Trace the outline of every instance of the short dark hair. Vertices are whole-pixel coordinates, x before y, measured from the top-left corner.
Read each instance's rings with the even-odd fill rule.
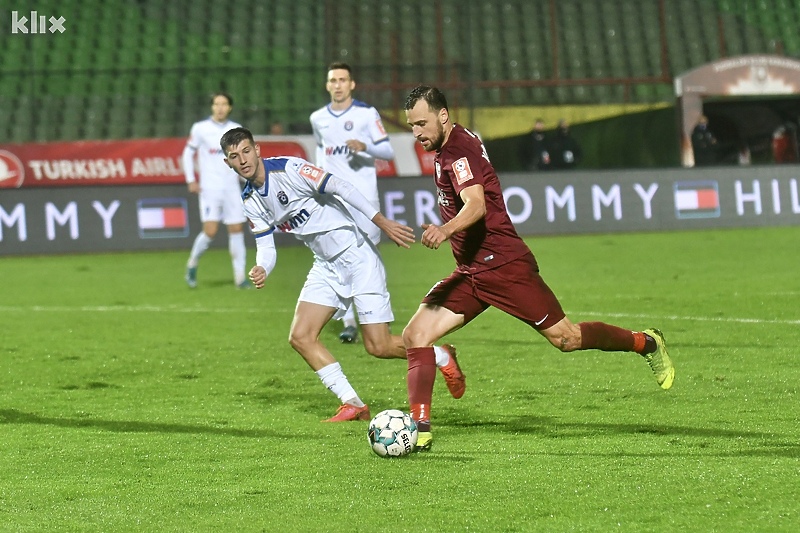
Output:
[[[251,144],[256,145],[252,133],[246,128],[242,127],[238,127],[227,131],[220,139],[220,147],[227,158],[228,152],[228,148],[237,146],[247,139]]]
[[[405,103],[405,110],[412,110],[416,104],[420,99],[424,100],[432,111],[439,112],[442,108],[449,111],[447,101],[443,93],[437,88],[424,85],[419,85],[410,92]]]
[[[333,70],[340,69],[347,70],[351,77],[352,79],[352,70],[349,64],[344,62],[331,62],[328,67],[328,71]]]
[[[229,105],[233,107],[233,100],[232,96],[228,93],[223,91],[219,91],[212,94],[210,99],[210,103],[213,105],[214,100],[219,96],[225,97],[227,100]]]

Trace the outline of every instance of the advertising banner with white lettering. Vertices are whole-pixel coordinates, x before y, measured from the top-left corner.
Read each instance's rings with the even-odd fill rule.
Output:
[[[790,225],[800,225],[800,165],[721,167],[709,169],[675,169],[655,171],[552,172],[503,174],[501,179],[508,212],[520,235],[629,232]],[[189,249],[200,227],[196,195],[189,194],[184,185],[163,186],[79,187],[64,189],[0,189],[0,255],[158,249]],[[383,213],[388,217],[419,229],[422,223],[440,223],[436,189],[431,176],[379,180],[379,190]],[[276,236],[280,245],[300,243],[280,228]],[[226,239],[218,236],[214,246],[226,246]],[[253,247],[252,237],[248,235],[248,246]]]
[[[194,238],[201,229],[197,196],[188,192],[185,185],[159,186],[79,187],[64,189],[49,188],[0,190],[0,256],[11,254],[39,254],[117,251],[190,249]],[[222,230],[211,246],[227,247],[226,231]],[[248,234],[248,246],[255,245],[252,237]]]
[[[181,156],[186,143],[186,138],[164,138],[109,141],[87,141],[15,144],[0,144],[0,189],[26,188],[31,187],[177,184],[185,182]],[[379,177],[414,176],[425,173],[428,167],[421,164],[423,157],[415,152],[416,143],[411,133],[390,134],[390,140],[395,151],[395,159],[391,161],[376,160],[376,169]],[[313,162],[315,158],[316,144],[311,135],[273,137],[263,136],[255,137],[263,157],[284,156],[300,157]],[[335,149],[345,152],[350,149],[344,145]]]
[[[789,225],[800,225],[800,166],[721,167],[707,170],[683,169],[610,171],[543,172],[532,174],[509,173],[500,176],[507,210],[519,234],[523,236],[548,234],[601,233]],[[386,216],[417,228],[425,222],[440,223],[437,201],[432,178],[379,181],[382,209]]]
[[[0,145],[0,188],[20,188],[50,186],[144,185],[185,183],[181,158],[186,142],[186,138],[168,138],[113,141],[91,141],[15,144]],[[305,147],[297,141],[286,139],[266,142],[258,141],[263,157],[283,155],[307,158]]]
[[[150,139],[119,141],[93,141],[0,145],[0,188],[25,188],[29,187],[121,185],[185,183],[181,163],[181,155],[187,139],[167,139]]]

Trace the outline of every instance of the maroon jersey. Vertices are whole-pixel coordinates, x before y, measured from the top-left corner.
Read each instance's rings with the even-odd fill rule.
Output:
[[[453,234],[449,240],[460,272],[472,274],[497,267],[519,258],[531,251],[518,235],[507,213],[500,183],[483,144],[475,134],[455,123],[446,143],[436,154],[434,165],[439,207],[443,224],[453,219],[465,204],[460,196],[461,190],[474,185],[483,185],[486,204],[486,216],[464,231]]]

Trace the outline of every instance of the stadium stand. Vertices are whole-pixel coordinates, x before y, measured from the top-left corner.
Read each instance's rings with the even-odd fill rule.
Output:
[[[299,132],[308,127],[307,114],[327,101],[320,73],[333,60],[346,60],[356,67],[360,97],[381,108],[397,109],[409,87],[422,81],[446,87],[454,102],[470,106],[648,103],[672,100],[672,77],[720,57],[757,53],[800,55],[800,0],[476,0],[472,2],[411,0],[374,5],[360,1],[274,0],[268,3],[226,4],[209,0],[154,1],[90,0],[71,3],[43,0],[36,6],[41,12],[62,14],[67,20],[65,33],[50,35],[0,34],[0,137],[12,142],[153,136],[184,136],[191,124],[205,112],[209,92],[226,89],[235,97],[236,118],[256,131],[265,131],[274,119]]]

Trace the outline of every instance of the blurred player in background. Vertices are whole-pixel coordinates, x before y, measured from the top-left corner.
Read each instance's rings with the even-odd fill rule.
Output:
[[[256,265],[250,271],[250,278],[258,289],[262,288],[277,259],[273,233],[277,230],[292,233],[313,251],[314,262],[299,296],[288,341],[315,372],[326,387],[334,393],[342,403],[337,412],[328,422],[370,419],[370,412],[348,381],[340,365],[319,339],[323,327],[337,314],[342,313],[355,302],[361,316],[360,325],[366,350],[377,358],[406,358],[402,337],[391,334],[389,325],[394,319],[382,261],[377,249],[358,226],[348,209],[356,210],[399,245],[407,248],[414,240],[413,229],[384,217],[353,185],[302,159],[294,157],[275,157],[263,159],[250,131],[244,128],[236,128],[225,133],[220,142],[225,154],[225,162],[248,182],[242,195],[245,213],[256,239],[257,247]],[[463,384],[454,373],[455,355],[450,346],[431,348],[440,361],[454,361],[442,371],[453,395],[463,394]]]
[[[310,120],[317,145],[316,163],[327,171],[355,186],[376,210],[380,210],[375,159],[392,160],[394,153],[377,109],[351,97],[355,86],[350,65],[338,62],[328,66],[326,88],[332,98],[330,103],[311,114]],[[347,206],[357,223],[375,245],[379,244],[381,231],[359,211]],[[344,328],[340,335],[340,340],[345,343],[354,343],[357,337],[357,325],[354,310],[350,307],[343,318]]]
[[[225,132],[241,125],[228,119],[233,103],[230,95],[221,92],[213,94],[211,104],[211,116],[194,124],[181,158],[189,192],[199,194],[200,217],[204,227],[194,241],[187,264],[185,279],[191,289],[197,286],[197,269],[199,260],[217,234],[220,222],[224,223],[227,227],[235,285],[239,288],[250,288],[251,284],[245,277],[246,253],[243,226],[245,219],[240,198],[241,184],[238,176],[225,163],[219,140]],[[200,178],[197,182],[196,171]]]
[[[639,353],[650,366],[661,388],[670,389],[674,378],[674,368],[668,355],[662,333],[654,328],[636,332],[599,322],[583,322],[575,325],[565,315],[557,298],[541,278],[536,260],[527,245],[518,235],[507,213],[499,181],[482,143],[476,135],[451,121],[445,97],[437,88],[419,86],[410,93],[405,104],[407,120],[415,137],[427,152],[436,152],[434,167],[442,225],[423,224],[422,245],[435,250],[448,239],[458,266],[451,275],[433,286],[404,330],[403,339],[407,349],[409,402],[411,413],[419,428],[418,451],[430,450],[432,442],[430,411],[436,365],[432,344],[447,334],[461,328],[491,306],[495,307],[527,323],[563,352],[591,349]]]

